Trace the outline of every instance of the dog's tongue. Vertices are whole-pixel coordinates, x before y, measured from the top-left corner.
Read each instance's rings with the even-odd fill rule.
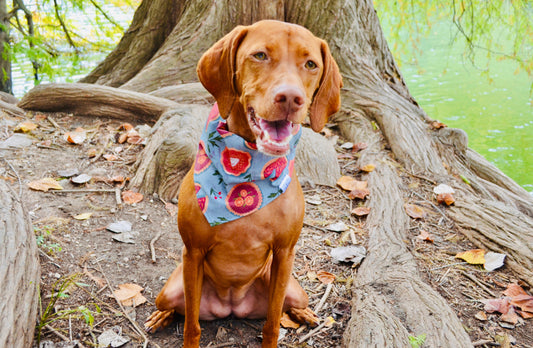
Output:
[[[289,151],[290,147],[289,141],[291,137],[292,123],[288,121],[267,121],[259,118],[259,125],[262,132],[260,136],[257,140],[258,145],[266,152],[274,156],[283,156]]]
[[[260,119],[259,123],[261,128],[268,136],[268,138],[276,142],[283,142],[286,138],[290,136],[291,133],[292,123],[288,121],[283,120],[279,121],[268,121]]]

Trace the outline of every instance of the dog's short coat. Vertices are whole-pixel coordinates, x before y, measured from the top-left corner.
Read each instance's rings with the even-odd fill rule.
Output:
[[[200,338],[199,319],[208,320],[234,315],[238,317],[267,318],[263,330],[263,347],[276,347],[281,317],[283,310],[302,321],[315,321],[316,317],[307,307],[309,298],[291,274],[295,252],[294,248],[302,228],[304,212],[304,197],[295,173],[286,191],[269,204],[253,213],[230,222],[212,226],[204,219],[194,189],[194,166],[183,180],[179,194],[178,228],[184,244],[183,263],[175,269],[156,299],[157,311],[152,314],[145,325],[148,330],[154,330],[169,323],[174,312],[185,315],[184,347],[198,347]],[[249,26],[238,26],[209,49],[199,61],[197,70],[200,81],[215,98],[221,115],[227,121],[227,130],[257,145],[258,151],[274,157],[286,155],[291,130],[301,124],[308,114],[313,131],[321,131],[329,116],[340,109],[340,91],[342,80],[337,66],[326,43],[301,26],[266,19]]]

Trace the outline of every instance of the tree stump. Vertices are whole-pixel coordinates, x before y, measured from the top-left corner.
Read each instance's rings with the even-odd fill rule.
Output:
[[[0,180],[0,311],[1,315],[0,330],[0,347],[31,347],[35,328],[38,302],[38,293],[40,278],[40,269],[37,246],[31,223],[25,210],[20,200],[11,189],[4,180]]]

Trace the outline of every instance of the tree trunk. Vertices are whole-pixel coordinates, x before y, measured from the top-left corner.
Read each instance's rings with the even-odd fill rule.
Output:
[[[0,324],[0,347],[31,347],[36,321],[38,298],[38,285],[40,281],[40,270],[37,246],[31,223],[21,202],[4,180],[0,180],[0,311],[1,315]]]
[[[9,46],[9,16],[7,12],[6,0],[0,0],[0,68],[0,91],[11,94],[13,93],[12,88],[12,82],[11,61],[9,52],[5,52],[5,48]]]
[[[516,276],[533,286],[533,254],[533,199],[526,191],[469,148],[466,134],[459,129],[432,129],[430,119],[411,96],[388,48],[371,0],[346,1],[334,0],[219,1],[197,0],[186,1],[144,0],[137,12],[131,27],[115,51],[83,81],[113,86],[172,99],[181,103],[205,104],[208,99],[199,88],[192,96],[186,92],[193,85],[175,86],[196,81],[195,65],[200,55],[218,39],[237,24],[250,24],[257,20],[269,18],[301,24],[327,41],[342,73],[344,82],[342,110],[333,118],[344,138],[355,143],[364,141],[370,145],[360,153],[358,164],[375,163],[377,169],[369,174],[370,197],[367,205],[372,208],[365,222],[369,236],[367,257],[360,267],[353,291],[353,314],[344,337],[346,346],[373,347],[409,347],[408,336],[426,333],[426,346],[466,347],[473,346],[459,320],[444,299],[420,278],[414,259],[403,241],[408,238],[408,218],[403,208],[413,190],[402,184],[402,177],[423,178],[432,184],[445,183],[456,189],[457,205],[439,212],[478,246],[508,254],[507,266],[516,271]],[[156,126],[151,140],[140,159],[133,185],[148,192],[160,192],[167,198],[175,196],[180,175],[191,163],[197,144],[199,126],[208,109],[200,106],[180,106],[166,111]],[[304,159],[306,165],[321,169],[320,177],[337,177],[339,172],[327,173],[323,166],[334,168],[334,164],[319,164],[313,159]],[[416,194],[429,201],[434,199],[432,189],[426,185],[416,190]],[[315,156],[332,158],[336,162],[334,153]],[[140,64],[135,64],[131,59],[138,56]],[[146,36],[153,37],[149,43],[143,41]]]

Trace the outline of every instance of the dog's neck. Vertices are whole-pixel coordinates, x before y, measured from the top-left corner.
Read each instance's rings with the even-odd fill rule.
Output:
[[[249,125],[247,116],[242,105],[239,101],[236,101],[226,121],[228,126],[228,130],[233,133],[238,135],[244,139],[249,142],[255,142],[256,138]]]

